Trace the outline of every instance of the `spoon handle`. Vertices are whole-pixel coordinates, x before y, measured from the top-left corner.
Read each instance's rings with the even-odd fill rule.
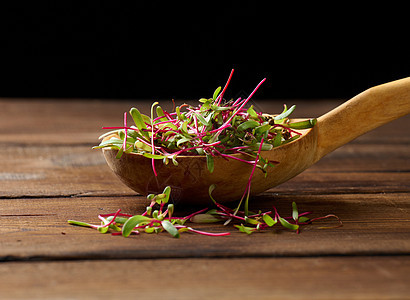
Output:
[[[410,77],[405,78],[373,87],[361,93],[324,115],[318,118],[317,126],[318,134],[317,150],[316,159],[318,160],[325,155],[365,133],[387,123],[410,113]]]

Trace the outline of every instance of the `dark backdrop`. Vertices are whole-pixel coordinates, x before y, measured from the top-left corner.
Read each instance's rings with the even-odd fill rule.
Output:
[[[1,60],[0,71],[0,97],[105,98],[128,99],[186,99],[210,96],[216,87],[224,84],[231,69],[236,68],[228,96],[233,97],[242,93],[249,93],[262,78],[268,78],[257,96],[261,98],[328,98],[349,97],[371,86],[410,75],[407,7],[350,7],[340,4],[322,5],[307,4],[252,1],[185,2],[135,1],[82,1],[75,4],[68,1],[39,2],[35,1],[24,3],[14,2],[0,8]]]

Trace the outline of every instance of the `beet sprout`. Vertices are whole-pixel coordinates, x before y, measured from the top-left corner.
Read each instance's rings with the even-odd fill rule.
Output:
[[[217,105],[220,105],[223,98],[223,96],[229,84],[233,74],[234,70],[235,69],[232,69],[228,79],[224,87],[224,88],[217,98],[218,102],[217,101]]]
[[[231,209],[216,202],[211,195],[214,185],[210,186],[210,198],[217,207],[216,218],[224,220],[226,226],[231,220],[257,226],[253,228],[241,224],[237,229],[249,233],[267,228],[278,222],[288,229],[299,231],[299,225],[334,216],[330,215],[312,220],[307,220],[306,213],[300,214],[292,213],[294,219],[280,217],[275,208],[262,214],[249,213],[248,206],[252,179],[257,168],[266,173],[269,167],[274,167],[278,162],[268,160],[262,157],[262,151],[267,151],[296,139],[302,134],[296,130],[311,128],[316,124],[316,119],[293,123],[289,116],[294,111],[295,106],[288,108],[285,104],[283,112],[275,116],[262,114],[247,104],[266,80],[262,79],[245,99],[240,98],[225,101],[224,96],[233,75],[233,68],[223,88],[218,87],[211,98],[199,98],[200,105],[195,106],[184,104],[177,106],[173,100],[173,112],[164,111],[156,102],[151,105],[151,116],[141,114],[136,108],[131,108],[130,113],[136,126],[127,126],[127,113],[124,113],[124,127],[102,127],[111,131],[101,136],[104,140],[96,148],[107,148],[119,150],[116,158],[120,159],[124,152],[138,154],[150,159],[154,176],[158,176],[155,165],[155,159],[161,159],[166,163],[171,158],[176,166],[179,155],[206,156],[208,169],[212,174],[214,166],[213,159],[218,156],[228,160],[233,159],[253,166],[242,196],[236,209]],[[138,233],[141,228],[149,233],[154,232],[167,231],[176,238],[180,232],[186,231],[204,234],[203,232],[187,227],[183,223],[196,218],[209,218],[215,221],[215,217],[204,216],[205,209],[182,218],[172,216],[173,207],[163,211],[168,200],[161,203],[158,195],[148,195],[151,202],[146,211],[140,215],[132,216],[120,213],[98,216],[103,223],[102,226],[79,222],[71,224],[94,228],[104,233],[110,228],[115,230],[114,234],[118,235],[119,226],[115,219],[128,220],[122,226],[122,235],[127,236],[132,233]],[[157,204],[161,205],[158,212],[152,210]],[[239,211],[244,200],[244,212]],[[205,235],[225,235],[230,233]],[[154,106],[157,110],[154,117]]]
[[[124,116],[124,138],[123,147],[124,151],[126,150],[127,138],[127,114],[125,111]]]

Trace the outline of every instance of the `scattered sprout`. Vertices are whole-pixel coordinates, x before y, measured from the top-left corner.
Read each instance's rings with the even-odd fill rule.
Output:
[[[299,213],[296,204],[292,202],[292,217],[281,217],[274,206],[273,211],[254,213],[249,210],[249,200],[252,177],[257,168],[267,174],[267,167],[274,167],[278,162],[266,160],[262,155],[262,151],[270,150],[297,139],[302,134],[294,130],[311,128],[317,123],[316,119],[294,122],[288,118],[295,109],[295,104],[289,108],[285,105],[283,111],[277,115],[268,115],[256,111],[253,106],[245,107],[251,98],[266,79],[263,79],[246,99],[226,100],[223,97],[233,74],[232,70],[224,88],[218,87],[210,98],[200,98],[198,107],[185,104],[175,107],[173,112],[167,112],[156,102],[152,103],[150,116],[144,115],[136,108],[131,108],[129,112],[135,125],[127,126],[127,113],[124,114],[124,127],[102,127],[111,130],[101,136],[102,142],[94,149],[109,148],[118,150],[117,159],[125,153],[138,153],[151,160],[153,173],[157,176],[155,161],[162,160],[166,165],[169,161],[178,166],[178,155],[200,155],[206,157],[207,167],[211,174],[214,170],[214,157],[219,156],[229,159],[234,159],[253,166],[243,194],[235,210],[218,203],[212,196],[215,185],[209,186],[209,197],[216,207],[210,210],[204,209],[184,217],[174,217],[174,205],[169,203],[171,189],[168,185],[161,194],[151,194],[146,197],[151,203],[141,215],[122,214],[119,209],[116,213],[97,216],[101,221],[100,226],[78,221],[68,220],[69,224],[97,229],[101,233],[110,232],[114,235],[121,235],[125,237],[142,232],[149,233],[159,233],[165,231],[175,238],[179,238],[182,232],[190,232],[210,236],[226,236],[231,232],[213,233],[201,231],[185,225],[186,222],[199,223],[211,223],[222,222],[226,225],[232,222],[239,231],[248,234],[268,229],[278,224],[287,229],[299,232],[301,225],[306,225],[318,220],[334,217],[342,225],[338,216],[332,215],[311,219],[306,217],[311,212]],[[245,154],[252,159],[246,160],[232,155],[237,153]],[[244,202],[244,211],[239,210]]]
[[[292,217],[281,217],[274,206],[273,211],[261,212],[256,213],[234,210],[216,202],[214,202],[216,209],[210,209],[206,208],[183,217],[177,217],[173,216],[174,208],[173,204],[168,203],[171,190],[168,185],[161,194],[155,195],[151,194],[146,197],[151,203],[143,214],[137,215],[123,214],[119,210],[115,213],[99,215],[98,217],[101,221],[101,225],[96,225],[74,220],[68,220],[68,224],[96,229],[101,233],[106,233],[110,232],[114,235],[121,235],[128,238],[131,234],[138,234],[142,231],[146,233],[159,233],[165,231],[175,238],[179,238],[181,233],[188,232],[209,236],[225,236],[230,235],[230,232],[213,233],[198,230],[186,225],[187,222],[196,223],[198,224],[224,222],[233,220],[235,227],[241,232],[249,234],[259,231],[265,230],[279,223],[285,228],[299,233],[300,226],[310,224],[315,221],[333,217],[339,221],[339,225],[332,227],[319,227],[322,228],[333,228],[343,226],[340,220],[336,215],[331,215],[310,219],[306,217],[312,212],[307,212],[299,214],[295,203],[292,204]],[[166,204],[168,209],[164,210]]]

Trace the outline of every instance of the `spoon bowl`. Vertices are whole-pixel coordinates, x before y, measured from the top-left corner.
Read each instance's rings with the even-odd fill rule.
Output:
[[[326,114],[318,118],[317,123],[313,128],[299,131],[302,135],[296,140],[268,151],[262,151],[261,156],[267,160],[279,162],[273,167],[268,167],[266,177],[264,172],[257,169],[252,178],[251,195],[256,195],[287,181],[302,172],[330,152],[371,130],[410,113],[410,77],[371,88],[358,95]],[[129,187],[140,194],[161,193],[166,186],[171,186],[171,200],[175,203],[205,204],[210,202],[208,191],[212,184],[217,185],[212,195],[218,202],[223,203],[238,200],[242,197],[248,182],[253,166],[237,160],[220,157],[214,157],[214,170],[211,174],[207,168],[206,156],[177,156],[178,167],[171,163],[166,165],[159,161],[154,162],[158,176],[154,175],[150,159],[135,153],[124,153],[120,159],[116,158],[117,150],[105,148],[103,153],[109,166],[120,179]],[[233,154],[239,158],[249,160],[248,156],[241,154]],[[112,138],[108,135],[105,139]]]
[[[217,186],[211,195],[220,203],[239,200],[245,190],[253,165],[236,160],[219,157],[214,157],[214,170],[211,174],[207,168],[206,156],[177,156],[178,167],[171,163],[166,165],[159,161],[154,162],[158,177],[153,174],[151,160],[139,154],[133,153],[124,153],[120,159],[116,158],[117,150],[111,149],[103,149],[104,155],[109,166],[127,186],[141,194],[146,195],[150,193],[161,193],[166,186],[171,186],[171,200],[175,203],[181,202],[195,204],[206,203],[210,201],[208,190],[213,183]],[[311,165],[315,152],[317,136],[316,129],[300,130],[302,136],[296,140],[268,151],[262,151],[261,156],[267,160],[279,162],[275,167],[268,168],[267,177],[261,170],[256,170],[252,178],[251,194],[255,195],[284,182],[298,174]],[[249,157],[243,154],[233,154],[238,158],[249,161]],[[308,155],[303,157],[299,155],[302,151]]]

